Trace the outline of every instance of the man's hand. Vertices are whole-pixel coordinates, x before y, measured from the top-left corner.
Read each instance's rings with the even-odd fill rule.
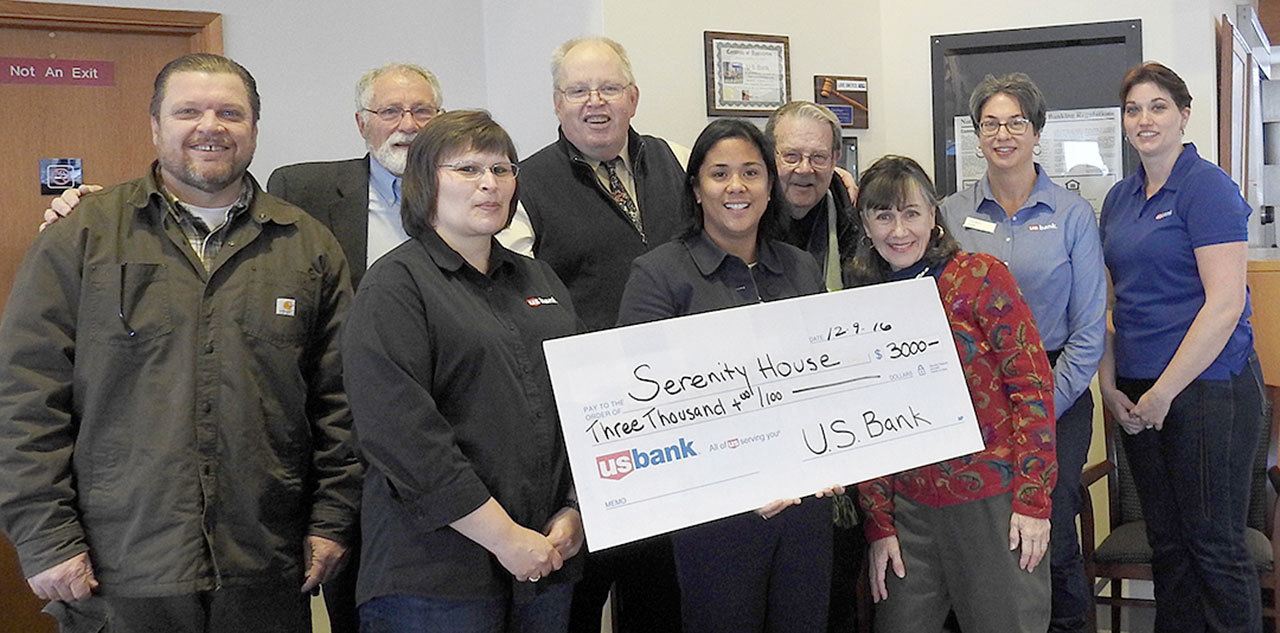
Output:
[[[346,563],[348,551],[347,547],[335,541],[317,535],[308,535],[304,541],[303,559],[307,564],[306,576],[300,591],[304,593],[314,590],[321,584],[333,579]]]
[[[579,511],[573,508],[565,507],[550,518],[543,530],[548,539],[559,553],[562,559],[566,561],[574,556],[580,551],[584,538],[584,532]]]
[[[26,579],[36,597],[45,600],[59,600],[69,602],[82,600],[88,597],[98,588],[99,584],[95,577],[89,557],[86,551]]]
[[[1011,516],[1009,535],[1009,546],[1010,552],[1021,547],[1019,567],[1029,573],[1040,563],[1048,549],[1051,525],[1049,519],[1038,519],[1014,512]]]
[[[43,214],[43,223],[38,227],[41,231],[70,214],[79,203],[83,195],[99,191],[103,189],[102,185],[85,184],[77,187],[65,190],[60,196],[53,199]]]
[[[851,205],[856,205],[859,189],[853,178],[852,174],[848,171],[840,167],[834,167],[834,174],[840,179],[847,189]]]

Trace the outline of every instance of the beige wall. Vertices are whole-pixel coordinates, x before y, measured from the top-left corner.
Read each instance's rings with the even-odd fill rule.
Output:
[[[913,156],[930,169],[932,162],[931,62],[928,37],[943,34],[1141,18],[1143,24],[1144,57],[1160,60],[1182,74],[1196,99],[1187,139],[1195,141],[1205,156],[1216,157],[1214,23],[1217,15],[1228,13],[1234,19],[1236,0],[1077,0],[1072,2],[1026,2],[1025,0],[853,0],[816,9],[816,6],[730,0],[650,0],[646,2],[604,1],[603,33],[620,41],[629,49],[642,92],[636,128],[689,145],[706,123],[704,97],[702,33],[705,29],[789,35],[791,48],[792,92],[798,98],[812,98],[812,75],[826,73],[868,76],[870,89],[871,129],[858,132],[862,165],[888,152]],[[794,10],[792,7],[815,6],[815,14]],[[1099,78],[1119,84],[1119,78]]]
[[[913,156],[932,172],[931,35],[1132,19],[1142,19],[1144,58],[1162,61],[1186,79],[1195,102],[1186,135],[1210,161],[1217,157],[1215,23],[1224,12],[1234,21],[1236,4],[1256,4],[1248,0],[1082,0],[1054,3],[1019,0],[855,0],[833,3],[813,14],[796,11],[789,5],[743,0],[649,0],[645,2],[604,1],[603,33],[622,42],[630,53],[642,93],[635,127],[689,146],[706,123],[702,31],[713,30],[789,35],[793,96],[812,100],[812,75],[825,73],[868,76],[871,129],[856,132],[862,168],[886,152]],[[1095,429],[1089,464],[1104,459],[1101,401],[1095,384]],[[1108,531],[1106,488],[1100,483],[1093,489],[1100,539]],[[1098,79],[1118,84],[1120,77]]]

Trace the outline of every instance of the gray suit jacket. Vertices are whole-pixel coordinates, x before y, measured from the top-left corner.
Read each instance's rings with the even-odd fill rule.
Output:
[[[337,161],[302,163],[280,167],[270,175],[267,186],[268,192],[300,207],[327,226],[337,239],[349,263],[353,287],[357,287],[367,267],[368,193],[370,170],[370,156],[361,158]]]

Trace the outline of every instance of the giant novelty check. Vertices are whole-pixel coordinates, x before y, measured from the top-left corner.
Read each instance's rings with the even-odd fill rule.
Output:
[[[594,551],[758,508],[772,499],[808,496],[834,484],[848,484],[974,452],[983,446],[964,376],[932,277],[719,311],[547,341],[545,349],[588,542]]]

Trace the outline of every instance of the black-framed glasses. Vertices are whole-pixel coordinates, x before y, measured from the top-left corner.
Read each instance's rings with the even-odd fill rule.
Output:
[[[488,166],[475,163],[444,163],[439,166],[447,169],[467,180],[479,180],[486,171],[492,173],[497,180],[515,179],[519,171],[518,164],[498,162]]]
[[[997,135],[1000,128],[1004,127],[1010,135],[1016,136],[1027,132],[1030,127],[1030,121],[1022,117],[1017,117],[1003,122],[993,119],[984,119],[977,125],[982,136],[993,136]]]
[[[818,169],[822,169],[833,165],[833,155],[826,152],[821,152],[805,153],[793,150],[786,151],[777,151],[776,154],[785,165],[795,167],[800,165],[803,160],[807,159],[812,167]]]
[[[594,92],[603,101],[610,102],[619,99],[632,84],[626,84],[606,83],[595,88],[591,88],[585,85],[576,85],[558,90],[566,101],[573,103],[586,103]]]
[[[378,109],[362,108],[363,111],[374,114],[381,120],[385,122],[398,122],[408,112],[416,122],[425,123],[445,111],[441,108],[427,105],[420,105],[407,109],[397,106],[388,106]]]

